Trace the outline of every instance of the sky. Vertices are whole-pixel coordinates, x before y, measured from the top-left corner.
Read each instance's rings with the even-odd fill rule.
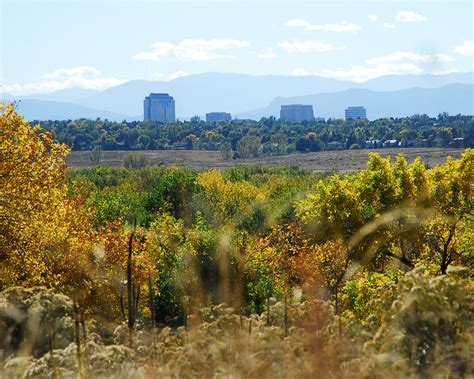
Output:
[[[242,73],[256,75],[317,75],[359,82],[389,74],[438,74],[474,71],[473,1],[312,1],[279,0],[225,1],[161,0],[157,1],[85,0],[0,0],[1,23],[0,46],[0,82],[2,91],[16,95],[47,92],[74,87],[102,90],[130,80],[170,80],[187,75],[208,72]]]

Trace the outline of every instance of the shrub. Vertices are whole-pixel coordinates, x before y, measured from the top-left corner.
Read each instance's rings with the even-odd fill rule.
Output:
[[[150,161],[149,157],[144,154],[134,153],[132,153],[127,155],[124,159],[124,166],[127,168],[141,168],[150,165]]]

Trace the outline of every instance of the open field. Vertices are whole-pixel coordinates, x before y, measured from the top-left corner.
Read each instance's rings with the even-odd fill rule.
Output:
[[[226,169],[235,166],[254,164],[273,167],[286,166],[297,166],[302,169],[321,172],[331,171],[352,172],[365,168],[369,151],[374,151],[384,156],[394,157],[402,152],[411,163],[417,156],[421,156],[424,162],[431,166],[444,162],[448,156],[459,157],[464,149],[444,148],[388,148],[373,150],[349,150],[291,154],[286,156],[268,156],[249,159],[223,160],[219,151],[183,150],[138,151],[138,153],[147,155],[152,165],[175,165],[184,166],[199,170]],[[72,152],[68,160],[69,167],[76,168],[91,167],[90,152],[86,151]],[[131,151],[104,151],[101,162],[102,165],[121,166],[126,155],[132,153]]]

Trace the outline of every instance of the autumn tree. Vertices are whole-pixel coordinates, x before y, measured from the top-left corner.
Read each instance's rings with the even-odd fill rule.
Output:
[[[446,163],[430,170],[429,175],[430,186],[429,190],[430,202],[435,212],[434,217],[426,223],[425,228],[426,240],[429,247],[428,255],[437,260],[440,274],[446,274],[448,266],[455,262],[461,263],[461,261],[472,263],[473,251],[464,251],[462,244],[462,237],[464,233],[469,233],[470,229],[468,221],[470,216],[472,217],[474,210],[474,149],[467,149],[458,160],[448,159]]]
[[[66,160],[69,150],[65,145],[54,142],[52,134],[45,131],[39,125],[33,126],[16,113],[13,105],[1,106],[0,125],[0,228],[0,288],[13,285],[22,285],[26,286],[41,285],[58,288],[72,293],[74,289],[82,289],[87,293],[90,289],[90,281],[87,275],[93,263],[92,255],[93,237],[88,227],[88,221],[79,199],[69,198],[63,181],[65,176]]]
[[[335,175],[326,180],[321,180],[315,190],[296,206],[298,218],[323,242],[340,237],[347,243],[351,259],[361,261],[381,270],[391,259],[395,259],[406,269],[412,269],[419,260],[432,260],[433,256],[439,263],[439,271],[444,274],[449,264],[460,260],[465,254],[458,249],[459,239],[465,231],[465,217],[473,212],[472,192],[473,174],[473,150],[467,149],[459,160],[448,159],[446,163],[427,170],[419,158],[409,165],[401,154],[392,165],[390,159],[370,152],[367,169],[356,174],[343,176]]]
[[[250,213],[257,204],[265,200],[265,194],[260,192],[258,188],[248,181],[243,180],[236,182],[231,181],[226,179],[220,171],[213,170],[208,172],[202,173],[197,177],[197,182],[201,190],[208,209],[212,211],[216,221],[227,222],[237,220],[244,215]]]

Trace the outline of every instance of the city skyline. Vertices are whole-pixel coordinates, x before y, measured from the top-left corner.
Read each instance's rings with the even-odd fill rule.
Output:
[[[176,118],[175,111],[175,100],[169,93],[150,93],[144,100],[144,121],[167,122],[184,121]],[[308,122],[321,120],[324,121],[324,118],[316,117],[312,104],[283,104],[280,109],[280,120],[300,123],[306,121]],[[367,110],[364,106],[358,105],[356,106],[348,106],[345,110],[345,119],[367,119]],[[205,122],[220,122],[232,120],[232,115],[227,112],[214,112],[206,112],[205,117]],[[200,115],[196,115],[190,118],[196,117],[200,119]]]
[[[440,74],[450,72],[471,72],[473,68],[472,3],[467,1],[448,2],[432,1],[413,2],[397,1],[363,2],[281,1],[274,3],[262,0],[252,2],[222,1],[148,1],[136,2],[84,1],[65,2],[22,0],[3,0],[2,5],[2,56],[7,58],[2,60],[0,83],[4,92],[19,95],[50,92],[73,87],[102,90],[132,80],[167,80],[205,72],[229,72],[256,75],[315,75],[359,82],[389,74]],[[21,18],[22,28],[14,27]]]

